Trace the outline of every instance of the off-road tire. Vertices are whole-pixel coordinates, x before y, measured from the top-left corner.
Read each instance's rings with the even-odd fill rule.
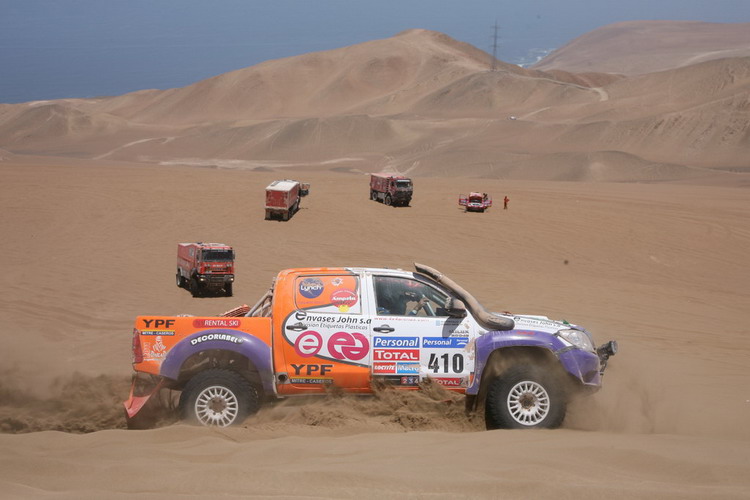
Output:
[[[392,199],[390,194],[387,194],[384,199],[384,204],[388,206],[391,206],[392,204]]]
[[[227,283],[224,288],[226,297],[232,297],[233,295],[233,284],[231,283]]]
[[[565,393],[555,379],[538,366],[524,365],[514,365],[490,382],[485,403],[485,417],[487,429],[520,429],[539,428],[550,429],[559,427],[564,420],[567,403]]]
[[[182,288],[184,284],[183,279],[179,271],[176,274],[176,284],[178,288]]]
[[[189,281],[189,292],[190,290],[192,296],[197,298],[200,294],[200,288],[198,283],[194,276]]]
[[[179,402],[179,410],[181,418],[189,423],[198,425],[224,427],[241,424],[247,417],[257,412],[260,408],[258,392],[252,383],[236,372],[224,369],[209,369],[195,375],[185,386],[181,394]]]
[[[375,190],[371,190],[371,192],[370,197],[372,201],[376,201],[378,200],[378,196],[376,191]]]

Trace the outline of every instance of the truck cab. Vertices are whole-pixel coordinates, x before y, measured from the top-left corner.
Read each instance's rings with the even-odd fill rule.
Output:
[[[371,174],[370,183],[370,196],[372,201],[379,201],[386,205],[393,206],[409,206],[413,195],[413,184],[411,179],[404,176],[386,173]]]
[[[234,263],[235,253],[231,246],[221,243],[211,243],[198,242],[194,243],[178,243],[177,260],[176,283],[178,287],[188,289],[194,297],[209,295],[223,295],[229,297],[233,296],[234,270]]]

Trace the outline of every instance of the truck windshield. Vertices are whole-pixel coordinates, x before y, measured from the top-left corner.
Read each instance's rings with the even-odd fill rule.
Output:
[[[396,182],[397,188],[410,188],[411,186],[411,181],[409,180],[399,180],[397,181]]]
[[[202,254],[204,261],[232,261],[234,258],[234,254],[233,250],[204,250]]]

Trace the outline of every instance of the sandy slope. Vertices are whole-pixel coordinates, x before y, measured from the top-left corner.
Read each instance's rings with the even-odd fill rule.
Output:
[[[737,53],[735,57],[703,61],[697,58],[688,66],[629,77],[597,73],[573,73],[560,70],[538,71],[500,63],[496,72],[489,71],[488,54],[439,33],[413,29],[390,38],[332,50],[271,61],[210,78],[182,88],[139,92],[107,98],[46,101],[0,106],[0,147],[11,153],[154,163],[212,164],[273,162],[310,164],[350,158],[376,165],[376,169],[393,168],[425,175],[479,175],[496,179],[543,180],[578,179],[637,180],[645,168],[652,179],[690,179],[709,176],[712,182],[726,170],[747,170],[750,153],[750,121],[748,115],[750,84],[750,57]],[[727,46],[740,47],[734,25],[719,25],[704,45],[688,45],[692,55],[719,40]],[[576,49],[599,48],[595,39]],[[640,24],[625,26],[627,33],[638,32]],[[591,153],[597,157],[589,162],[580,158]]]
[[[750,297],[748,189],[680,184],[505,181],[489,179],[417,177],[413,207],[396,210],[367,200],[367,178],[344,161],[310,171],[195,168],[74,161],[44,162],[10,155],[0,165],[0,250],[6,261],[0,299],[4,361],[0,399],[0,424],[5,429],[109,430],[82,435],[53,432],[0,435],[0,496],[12,498],[116,498],[137,493],[145,497],[230,496],[395,497],[399,496],[543,498],[750,498],[750,374],[747,367],[750,344],[746,313]],[[313,405],[269,408],[237,430],[214,431],[178,425],[142,432],[125,431],[117,403],[126,397],[132,319],[141,313],[218,313],[243,302],[254,302],[281,268],[312,265],[378,265],[407,268],[417,260],[442,270],[476,294],[489,308],[569,319],[591,328],[600,343],[613,337],[622,344],[599,394],[575,404],[562,430],[549,432],[481,432],[481,422],[465,422],[459,405],[440,403],[441,397],[337,399]],[[196,299],[173,285],[175,243],[192,240],[226,241],[238,250],[238,278],[234,298]],[[301,177],[313,184],[300,212],[288,223],[263,221],[262,189],[272,178]],[[467,215],[456,207],[458,193],[476,189],[511,198],[510,209]]]
[[[534,69],[546,71],[556,69],[578,72],[597,72],[636,75],[686,66],[715,59],[750,56],[750,23],[713,23],[690,21],[626,21],[603,26],[574,39],[555,51],[533,66]]]

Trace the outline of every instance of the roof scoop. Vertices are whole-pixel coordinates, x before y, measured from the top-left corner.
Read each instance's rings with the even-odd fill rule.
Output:
[[[487,311],[472,295],[453,281],[435,269],[418,263],[414,263],[416,271],[428,277],[447,288],[460,298],[464,303],[474,318],[482,328],[492,331],[503,330],[511,330],[515,327],[515,323],[513,319]]]

